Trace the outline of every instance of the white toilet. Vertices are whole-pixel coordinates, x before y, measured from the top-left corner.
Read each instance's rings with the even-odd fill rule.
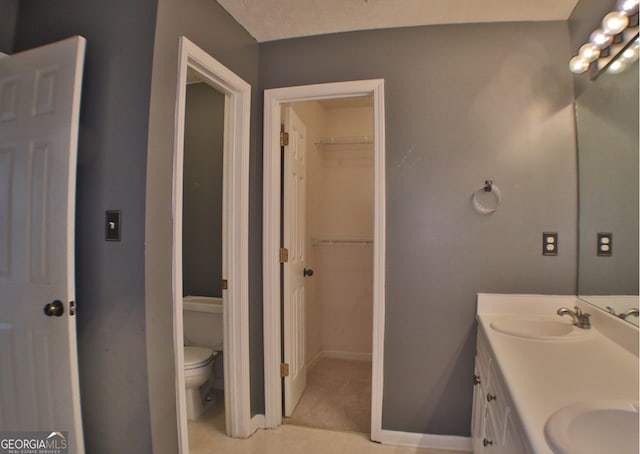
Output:
[[[214,391],[222,391],[224,387],[222,360],[223,328],[223,306],[222,298],[199,296],[184,296],[183,301],[183,313],[185,364],[184,370],[186,387],[188,418],[192,420],[198,418],[203,411],[215,404]]]
[[[203,402],[200,391],[200,387],[209,381],[212,375],[214,358],[219,353],[213,351],[209,348],[192,346],[184,346],[184,372],[186,389],[187,411],[188,420],[197,420],[204,410]]]

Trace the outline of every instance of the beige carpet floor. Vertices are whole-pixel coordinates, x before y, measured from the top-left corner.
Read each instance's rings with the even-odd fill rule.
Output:
[[[226,436],[224,427],[225,423],[224,404],[207,410],[200,421],[189,421],[189,454],[354,454],[470,454],[466,452],[460,452],[402,447],[398,447],[370,442],[368,434],[325,430],[286,424],[271,430],[259,430],[248,439],[235,439]]]
[[[349,432],[325,430],[286,424],[270,430],[259,430],[247,439],[236,439],[225,436],[225,422],[224,399],[223,394],[217,393],[217,405],[207,410],[199,420],[188,422],[190,454],[297,454],[301,453],[310,454],[470,454],[467,452],[390,446],[371,442],[368,434]]]
[[[285,424],[291,424],[333,430],[366,433],[370,433],[371,409],[371,362],[325,358],[321,358],[307,373],[307,387],[298,405],[290,418],[285,418]]]

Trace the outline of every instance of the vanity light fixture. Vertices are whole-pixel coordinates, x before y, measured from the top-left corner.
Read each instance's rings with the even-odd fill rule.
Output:
[[[618,74],[622,72],[626,69],[626,64],[620,60],[616,60],[610,64],[607,70],[607,72],[608,72],[612,74]]]
[[[594,62],[598,71],[606,66],[610,66],[612,71],[620,72],[625,67],[627,62],[614,65],[609,57],[615,57],[611,51],[613,46],[621,43],[621,47],[625,52],[636,45],[635,58],[637,60],[637,31],[633,38],[634,44],[628,45],[630,28],[638,28],[638,18],[639,0],[618,0],[615,11],[610,12],[604,16],[600,28],[592,32],[587,43],[581,46],[577,55],[570,59],[569,66],[572,73],[581,74],[587,71]],[[598,60],[609,58],[602,63]]]
[[[614,36],[622,32],[629,24],[629,20],[628,16],[624,13],[619,11],[615,11],[609,13],[605,15],[602,21],[602,31],[608,35]]]
[[[581,58],[589,63],[591,63],[599,58],[600,54],[600,48],[596,45],[590,42],[580,47],[578,54],[578,57]]]
[[[639,8],[639,4],[638,0],[618,0],[616,7],[617,10],[623,12],[629,16],[634,15],[632,14],[638,13]]]
[[[622,72],[626,70],[629,65],[635,61],[638,60],[640,47],[640,41],[637,37],[633,42],[624,49],[619,55],[617,59],[609,64],[606,70],[608,73],[617,74]]]

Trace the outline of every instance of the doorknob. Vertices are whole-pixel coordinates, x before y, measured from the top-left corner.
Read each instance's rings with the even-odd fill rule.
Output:
[[[63,315],[64,311],[64,307],[62,302],[58,300],[56,300],[50,303],[49,303],[44,306],[44,313],[48,316],[54,316],[59,317]]]
[[[310,269],[304,268],[303,273],[304,276],[313,276],[314,272],[312,269]]]

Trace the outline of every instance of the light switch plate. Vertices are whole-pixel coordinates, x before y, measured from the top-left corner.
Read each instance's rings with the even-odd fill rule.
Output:
[[[546,256],[558,256],[558,232],[543,232],[543,242],[542,247],[543,249],[542,253]]]
[[[107,210],[105,216],[105,241],[121,241],[121,214],[119,210]]]

